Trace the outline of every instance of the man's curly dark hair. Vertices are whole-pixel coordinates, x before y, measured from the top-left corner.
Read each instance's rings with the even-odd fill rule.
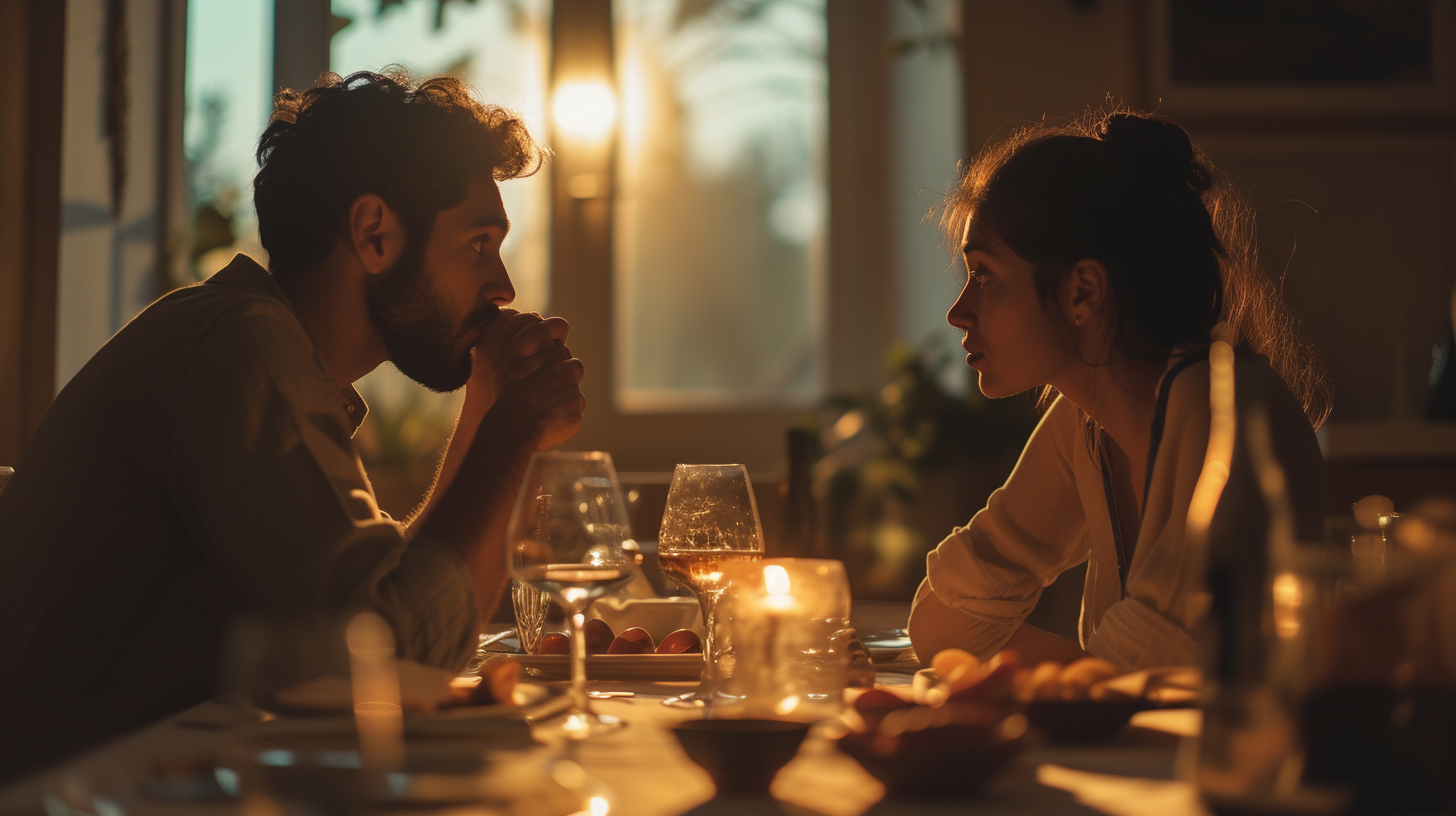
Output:
[[[438,76],[416,81],[405,70],[392,66],[379,73],[359,72],[343,77],[329,72],[303,93],[284,89],[277,94],[269,124],[260,139],[257,155],[259,169],[254,180],[254,199],[261,239],[274,275],[288,276],[324,259],[345,233],[349,207],[360,194],[376,193],[399,215],[408,241],[426,241],[437,214],[463,202],[470,179],[488,175],[499,181],[530,175],[540,168],[548,151],[531,137],[519,116],[505,109],[476,101],[469,86],[454,77]]]

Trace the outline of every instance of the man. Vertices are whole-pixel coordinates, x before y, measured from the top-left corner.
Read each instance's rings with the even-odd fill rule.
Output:
[[[569,439],[580,427],[582,366],[566,349],[567,323],[505,309],[515,293],[498,251],[509,225],[496,182],[535,172],[545,155],[512,113],[476,102],[458,80],[361,73],[345,79],[330,75],[304,94],[281,93],[258,151],[255,203],[270,270],[241,255],[206,283],[175,292],[155,303],[109,341],[56,398],[0,502],[0,778],[43,766],[212,696],[247,675],[251,682],[288,682],[340,667],[340,625],[357,610],[372,610],[391,623],[401,657],[457,669],[474,652],[478,621],[493,611],[505,581],[504,526],[529,456]],[[385,361],[437,392],[466,388],[464,407],[426,507],[403,526],[379,512],[351,439],[366,409],[350,384]],[[238,619],[257,621],[249,644],[228,633]],[[233,669],[218,679],[225,651]]]

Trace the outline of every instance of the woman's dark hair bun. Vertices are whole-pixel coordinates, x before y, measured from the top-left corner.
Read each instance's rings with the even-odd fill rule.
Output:
[[[1144,169],[1160,177],[1175,180],[1200,193],[1210,190],[1212,184],[1211,173],[1199,159],[1189,136],[1178,124],[1157,116],[1143,116],[1127,113],[1114,113],[1104,118],[1097,131],[1100,140],[1122,153],[1131,167]]]

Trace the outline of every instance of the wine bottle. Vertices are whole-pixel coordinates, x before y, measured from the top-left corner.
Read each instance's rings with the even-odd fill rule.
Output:
[[[812,437],[806,429],[794,428],[787,432],[788,469],[781,490],[784,501],[783,534],[775,555],[802,557],[827,557],[827,549],[819,536],[817,508],[812,489]]]

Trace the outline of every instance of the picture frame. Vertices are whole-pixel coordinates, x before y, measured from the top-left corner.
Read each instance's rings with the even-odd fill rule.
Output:
[[[1308,3],[1297,0],[1272,0],[1266,3],[1227,3],[1216,0],[1151,0],[1147,6],[1148,98],[1151,106],[1172,116],[1264,117],[1268,118],[1395,115],[1444,116],[1456,115],[1456,4],[1441,0],[1398,0],[1377,4]]]

